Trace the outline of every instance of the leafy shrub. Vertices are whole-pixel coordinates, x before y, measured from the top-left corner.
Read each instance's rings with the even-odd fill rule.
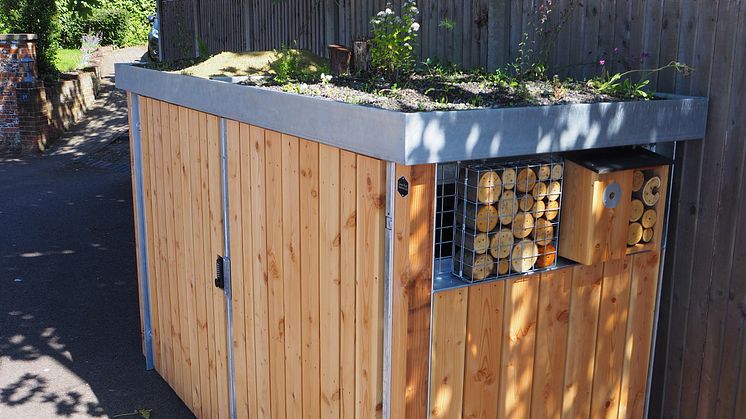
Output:
[[[291,49],[284,44],[280,50],[274,50],[276,58],[270,65],[275,74],[274,79],[275,83],[284,84],[294,82],[309,82],[318,81],[321,74],[330,71],[324,66],[319,66],[310,59],[308,54],[296,49]]]
[[[121,46],[142,45],[147,44],[147,37],[150,27],[148,20],[149,15],[155,14],[155,0],[98,0],[99,7],[123,10],[127,13],[126,29]]]
[[[123,46],[127,44],[127,33],[128,13],[120,9],[107,8],[103,9],[95,9],[91,15],[87,20],[85,24],[85,31],[90,32],[98,32],[102,33],[101,44],[108,45]]]
[[[36,44],[37,54],[37,68],[41,74],[52,74],[56,73],[54,65],[56,54],[59,47],[59,21],[57,17],[57,8],[55,2],[47,0],[0,0],[0,10],[4,10],[0,15],[0,24],[5,31],[13,33],[33,33],[39,36]]]
[[[398,79],[402,76],[410,75],[414,69],[415,58],[412,44],[416,43],[419,24],[415,20],[419,12],[414,0],[406,0],[402,5],[402,15],[398,16],[392,9],[391,3],[387,3],[386,9],[380,12],[371,19],[372,35],[370,42],[370,53],[371,63],[375,71],[389,78]]]

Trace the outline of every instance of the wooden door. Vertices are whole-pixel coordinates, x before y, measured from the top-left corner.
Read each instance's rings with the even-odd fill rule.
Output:
[[[216,256],[224,254],[223,214],[220,169],[219,117],[147,98],[140,97],[140,108],[146,231],[155,368],[198,417],[227,418],[229,414],[226,309],[224,291],[214,286]]]
[[[382,398],[384,229],[385,205],[385,162],[318,143],[254,126],[228,121],[226,125],[234,361],[237,418],[380,418]]]

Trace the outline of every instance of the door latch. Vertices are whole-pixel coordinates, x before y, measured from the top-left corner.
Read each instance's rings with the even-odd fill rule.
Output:
[[[224,259],[222,256],[218,256],[216,260],[216,276],[214,280],[215,287],[223,289],[225,288],[224,265]]]

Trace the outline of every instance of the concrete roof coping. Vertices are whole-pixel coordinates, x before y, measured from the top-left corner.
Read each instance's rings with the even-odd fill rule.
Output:
[[[39,38],[36,34],[26,33],[13,33],[9,34],[0,34],[0,42],[4,41],[8,42],[9,41],[35,41]]]

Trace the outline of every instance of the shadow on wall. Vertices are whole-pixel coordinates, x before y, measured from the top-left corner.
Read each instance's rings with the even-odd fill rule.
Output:
[[[621,107],[612,105],[581,105],[584,111],[574,113],[558,112],[558,106],[548,106],[531,109],[540,113],[540,117],[528,120],[520,109],[504,109],[497,118],[493,115],[482,118],[476,115],[487,110],[461,111],[477,116],[472,118],[473,122],[465,126],[463,118],[410,114],[413,128],[408,134],[421,139],[407,154],[408,161],[420,162],[438,160],[448,156],[442,156],[445,146],[442,140],[444,133],[462,133],[463,143],[463,156],[506,155],[515,155],[516,142],[524,141],[533,143],[532,153],[522,154],[541,154],[576,148],[591,148],[608,147],[601,139],[609,137],[621,138],[632,144],[644,144],[659,136],[658,127],[668,124],[666,131],[682,132],[685,128],[678,126],[671,127],[668,113],[658,112],[656,121],[646,131],[639,126],[639,120],[629,120],[629,114],[623,110],[629,107],[646,107],[650,102],[633,102]],[[695,115],[696,107],[688,107],[684,113],[686,119],[700,120],[702,115]],[[507,132],[502,126],[515,126],[516,120],[520,121],[520,132]],[[635,133],[635,138],[631,138],[630,134],[625,134],[625,129]],[[486,130],[497,131],[494,135],[486,134]]]

